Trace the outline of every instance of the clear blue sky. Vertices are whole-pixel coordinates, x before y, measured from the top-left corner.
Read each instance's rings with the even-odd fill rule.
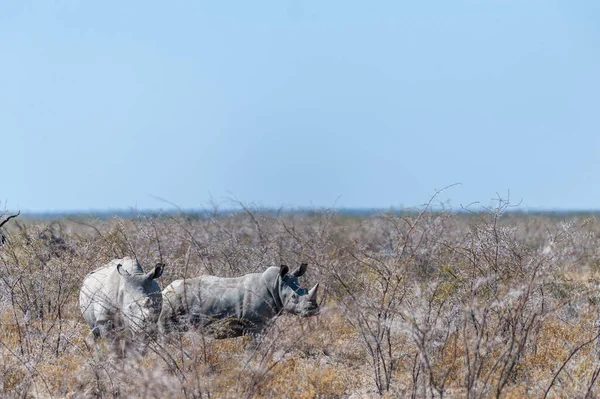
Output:
[[[496,192],[522,201],[521,209],[600,209],[600,1],[507,0],[433,1],[209,1],[8,1],[0,4],[0,206],[28,211],[44,211],[170,208],[158,196],[185,208],[204,208],[211,200],[226,208],[230,197],[258,206],[329,207],[393,207],[421,205],[437,189],[455,183],[462,183],[443,194],[455,208],[478,200],[487,205]]]

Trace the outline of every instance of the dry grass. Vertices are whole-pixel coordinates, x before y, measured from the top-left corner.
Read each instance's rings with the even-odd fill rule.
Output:
[[[327,213],[311,215],[290,214],[279,216],[256,212],[202,218],[163,216],[126,219],[38,222],[15,219],[3,227],[7,241],[0,249],[0,397],[133,397],[256,398],[479,397],[598,397],[597,378],[600,371],[596,346],[598,303],[600,225],[593,219],[565,219],[504,214],[508,204],[501,201],[498,207],[479,214],[432,213],[427,207],[420,213],[351,218]],[[176,278],[208,274],[231,276],[262,270],[271,265],[309,263],[305,287],[321,281],[322,314],[310,319],[281,316],[257,346],[245,337],[219,341],[192,331],[153,342],[144,357],[130,351],[123,358],[111,342],[92,343],[77,306],[78,289],[86,273],[110,259],[135,255],[144,266],[162,261],[168,265],[159,282],[163,287]]]

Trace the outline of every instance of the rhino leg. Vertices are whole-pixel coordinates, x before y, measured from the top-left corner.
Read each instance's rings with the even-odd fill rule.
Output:
[[[176,293],[172,288],[167,288],[163,294],[163,302],[161,312],[157,321],[158,331],[161,335],[166,335],[181,327],[178,319],[184,314],[181,304],[181,296]]]
[[[95,341],[97,341],[101,336],[100,328],[98,326],[94,326],[91,330],[91,332]]]
[[[114,326],[112,320],[106,319],[101,319],[96,321],[95,325],[92,329],[92,333],[94,334],[94,339],[98,339],[102,337],[106,338],[108,336],[113,332]]]
[[[159,334],[161,335],[165,335],[169,333],[170,333],[171,329],[169,323],[167,323],[167,317],[164,312],[164,308],[162,312],[161,310],[161,313],[157,322],[157,326]]]
[[[161,312],[158,319],[157,324],[158,331],[160,335],[167,335],[171,333],[174,329],[175,322],[174,317],[174,313],[172,308],[169,304],[164,304]]]

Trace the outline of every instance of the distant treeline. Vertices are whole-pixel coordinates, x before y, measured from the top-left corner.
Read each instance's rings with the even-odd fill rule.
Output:
[[[199,219],[217,216],[226,216],[249,212],[256,214],[265,214],[273,216],[293,215],[298,216],[316,216],[324,214],[332,214],[343,217],[368,217],[382,215],[409,216],[417,215],[422,211],[418,209],[401,209],[349,208],[327,209],[323,208],[315,209],[307,209],[303,208],[291,209],[259,208],[246,208],[248,209],[204,210],[118,210],[84,211],[46,212],[22,212],[21,218],[37,220],[54,220],[63,218],[84,219],[92,218],[99,219],[109,219],[115,217],[128,218],[178,216],[183,216],[193,219]],[[512,210],[504,213],[506,217],[518,217],[531,216],[555,218],[583,218],[600,216],[600,210]],[[463,216],[476,216],[487,212],[482,209],[476,211],[470,210],[451,210],[431,209],[431,213],[451,212]]]

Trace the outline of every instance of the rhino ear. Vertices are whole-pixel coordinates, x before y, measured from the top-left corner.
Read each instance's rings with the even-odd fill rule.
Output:
[[[307,268],[307,264],[306,263],[302,263],[302,264],[290,274],[295,277],[299,277],[305,274]]]
[[[123,268],[122,264],[119,263],[117,266],[117,270],[120,275],[124,277],[129,276],[130,276],[129,272]]]
[[[160,277],[163,273],[165,265],[162,263],[157,263],[153,270],[152,271],[148,273],[148,278],[151,279],[156,279]]]
[[[281,277],[284,277],[289,271],[289,267],[286,265],[282,265],[281,264],[279,273]]]

